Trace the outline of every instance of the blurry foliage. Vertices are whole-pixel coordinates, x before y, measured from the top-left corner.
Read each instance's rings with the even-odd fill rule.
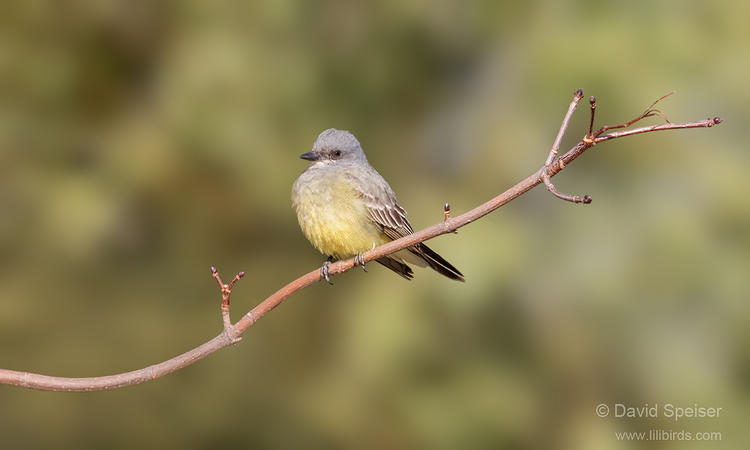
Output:
[[[205,341],[220,330],[219,297],[207,267],[214,263],[225,276],[242,269],[248,273],[233,295],[235,318],[286,282],[323,261],[299,233],[289,200],[290,186],[305,164],[296,157],[309,149],[318,132],[329,127],[348,129],[360,138],[371,162],[390,181],[416,228],[441,220],[445,200],[458,214],[506,188],[541,165],[575,87],[599,97],[598,123],[620,122],[636,114],[657,97],[673,89],[679,92],[662,105],[675,122],[720,114],[727,120],[717,129],[635,137],[598,146],[554,181],[562,190],[594,196],[591,207],[567,205],[538,189],[485,219],[431,244],[468,275],[465,286],[420,270],[410,284],[378,267],[337,276],[335,286],[316,285],[298,294],[250,330],[241,344],[164,379],[120,391],[66,395],[0,387],[2,448],[75,447],[274,448],[626,448],[612,432],[655,428],[723,431],[726,448],[748,447],[749,392],[750,190],[745,124],[749,115],[747,5],[741,2],[377,2],[124,2],[84,0],[5,2],[0,8],[0,349],[3,367],[69,376],[109,374],[158,362]],[[694,403],[725,408],[721,419],[687,421],[598,419],[595,404]],[[572,123],[566,146],[582,136],[589,120],[583,107]],[[652,448],[685,448],[682,442],[659,442]]]

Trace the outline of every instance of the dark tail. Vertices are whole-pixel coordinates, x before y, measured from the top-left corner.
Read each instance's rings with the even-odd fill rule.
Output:
[[[407,265],[400,262],[388,256],[384,256],[375,260],[381,264],[395,272],[406,279],[410,281],[413,277],[413,272],[411,268]]]
[[[463,274],[451,264],[423,243],[419,243],[409,250],[422,257],[432,269],[449,278],[458,281],[465,282]]]

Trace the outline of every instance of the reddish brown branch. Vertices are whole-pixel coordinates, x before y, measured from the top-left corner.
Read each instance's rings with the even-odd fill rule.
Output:
[[[583,95],[583,91],[579,88],[575,94],[573,99],[570,104],[567,112],[562,122],[561,126],[546,160],[541,175],[541,179],[550,193],[561,199],[575,203],[591,203],[591,196],[585,195],[584,197],[574,196],[562,193],[551,183],[550,167],[558,153],[559,148],[562,139],[567,129],[571,117]],[[595,105],[592,98],[591,120],[593,124],[593,117]],[[556,160],[560,169],[564,168],[563,160]]]
[[[220,288],[222,296],[221,308],[224,331],[229,332],[232,327],[230,312],[230,301],[231,291],[234,286],[245,274],[244,272],[240,272],[232,279],[230,283],[226,284],[223,282],[216,268],[212,266],[210,269],[213,277],[217,282]],[[233,337],[233,342],[237,342],[242,339],[238,337]]]
[[[606,131],[614,129],[626,128],[647,117],[658,115],[664,118],[665,121],[669,124],[670,122],[666,116],[659,110],[654,108],[655,105],[666,98],[674,94],[674,92],[670,92],[654,101],[650,106],[646,108],[642,114],[627,122],[621,124],[610,126],[604,126],[597,131],[593,136],[595,138],[599,136]]]
[[[321,279],[318,268],[289,283],[264,300],[234,324],[229,320],[229,297],[233,286],[243,276],[242,271],[228,284],[224,284],[216,271],[212,267],[212,273],[222,291],[222,313],[224,329],[219,335],[198,347],[166,361],[142,369],[110,376],[79,378],[67,378],[0,369],[0,384],[5,384],[43,390],[70,391],[89,391],[113,389],[140,383],[160,377],[185,367],[220,349],[237,342],[248,328],[291,295]],[[693,122],[649,126],[603,134],[608,130],[625,128],[648,116],[656,114],[653,109],[655,102],[640,116],[624,124],[602,128],[592,135],[591,132],[566,153],[556,158],[556,152],[551,152],[544,166],[501,194],[465,213],[451,218],[448,207],[443,221],[410,235],[377,247],[363,255],[364,262],[370,261],[423,241],[452,232],[490,213],[538,185],[547,181],[588,149],[597,143],[626,136],[664,130],[709,127],[721,123],[720,117]],[[573,111],[583,94],[579,89],[576,94],[553,145],[553,150],[559,145]],[[344,272],[354,267],[355,263],[354,258],[330,264],[330,275]],[[592,101],[592,115],[595,106]],[[586,196],[581,201],[586,202]]]
[[[450,219],[451,217],[451,210],[449,202],[444,205],[444,221],[446,221]],[[457,230],[453,230],[453,234],[457,234],[458,232]]]
[[[549,166],[557,155],[561,144],[562,139],[567,129],[570,120],[578,104],[583,96],[583,92],[582,89],[578,89],[575,94],[564,117],[560,128],[553,143],[552,147],[545,162],[545,167]]]
[[[587,136],[592,136],[593,134],[593,129],[595,117],[596,104],[596,100],[595,96],[591,96],[590,99],[590,120],[589,131]]]

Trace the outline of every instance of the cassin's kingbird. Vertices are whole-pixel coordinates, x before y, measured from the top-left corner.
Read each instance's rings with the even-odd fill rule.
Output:
[[[342,259],[356,256],[358,265],[364,266],[362,254],[382,244],[413,233],[405,211],[398,203],[392,189],[379,173],[369,164],[358,140],[348,131],[329,129],[319,135],[310,152],[302,154],[301,158],[310,161],[310,165],[293,184],[292,199],[301,229],[309,241],[322,253],[330,257],[321,269],[321,274],[328,282],[328,266],[333,258]],[[428,266],[449,278],[464,282],[462,273],[422,242],[375,260],[408,280],[414,277],[408,262],[422,267]]]

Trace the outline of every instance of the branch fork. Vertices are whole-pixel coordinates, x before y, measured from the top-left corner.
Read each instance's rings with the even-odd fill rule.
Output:
[[[546,160],[540,172],[540,180],[553,195],[563,200],[575,203],[580,203],[589,204],[592,200],[588,194],[582,197],[565,194],[559,191],[551,181],[551,177],[564,168],[565,164],[563,160],[557,157],[560,145],[563,137],[567,129],[569,122],[583,95],[582,89],[577,89],[562,122],[561,126]],[[592,114],[591,123],[593,123],[593,113],[595,106],[594,97],[592,97]]]
[[[231,322],[230,307],[230,298],[232,289],[237,282],[246,274],[242,271],[237,273],[229,283],[224,283],[216,268],[212,266],[210,269],[212,276],[219,285],[222,298],[221,305],[221,310],[223,326],[223,332],[232,344],[239,342],[243,338],[235,332],[234,327]]]
[[[673,124],[661,110],[654,108],[657,104],[666,98],[674,94],[674,91],[660,97],[645,109],[643,113],[627,122],[610,126],[604,126],[593,132],[597,99],[593,96],[590,97],[590,121],[588,133],[582,138],[578,145],[562,157],[557,157],[560,143],[568,126],[569,121],[583,96],[583,91],[578,88],[570,104],[555,140],[543,167],[539,172],[539,181],[545,185],[548,191],[560,199],[576,203],[590,204],[592,200],[590,195],[578,196],[565,194],[559,191],[551,182],[551,177],[555,175],[565,167],[566,160],[571,161],[587,149],[599,143],[610,139],[654,131],[672,129],[707,127],[711,127],[722,122],[720,117],[709,118],[703,121]],[[620,131],[606,134],[609,130],[625,129],[648,117],[659,116],[665,120],[665,124]]]

